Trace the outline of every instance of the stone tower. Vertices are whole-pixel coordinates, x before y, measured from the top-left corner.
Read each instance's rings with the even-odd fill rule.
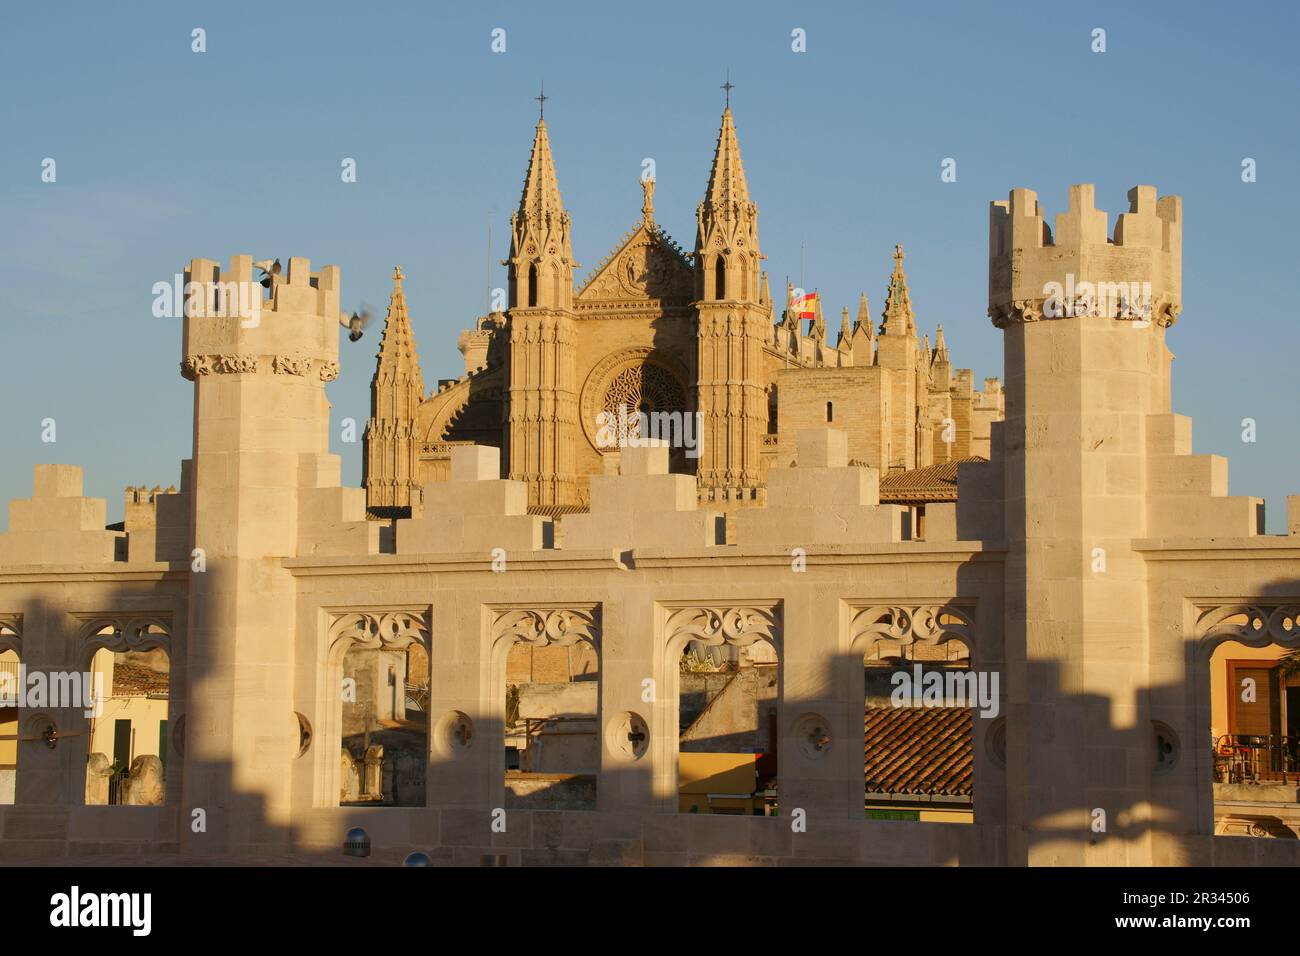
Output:
[[[371,389],[372,416],[366,428],[363,480],[371,510],[379,514],[407,516],[413,494],[419,494],[418,465],[421,439],[414,431],[417,410],[424,397],[424,388],[417,351],[402,287],[403,273],[398,266],[393,273],[394,288],[391,295]]]
[[[890,382],[891,404],[894,409],[911,409],[917,406],[917,370],[919,366],[919,347],[916,336],[916,326],[903,265],[905,254],[900,244],[894,249],[894,263],[877,342],[877,365],[891,371]],[[895,414],[892,420],[889,438],[890,452],[887,467],[917,467],[917,424],[909,415]]]
[[[290,258],[286,277],[275,276],[265,303],[249,256],[236,256],[225,274],[214,260],[193,259],[185,277],[193,291],[185,309],[182,375],[194,383],[192,546],[187,635],[188,683],[184,731],[184,806],[204,809],[205,829],[196,832],[187,811],[181,837],[195,853],[236,853],[248,848],[287,845],[291,800],[290,765],[300,746],[294,692],[295,584],[281,560],[301,553],[302,532],[312,532],[316,490],[338,485],[338,458],[328,454],[329,407],[324,386],[338,375],[339,270],[332,265],[312,274],[308,259]],[[235,298],[254,311],[232,307]]]
[[[545,121],[539,118],[519,208],[511,219],[512,244],[507,264],[509,277],[508,360],[509,419],[506,439],[507,477],[528,483],[529,506],[548,508],[578,502],[576,452],[578,417],[575,319],[572,306],[574,268],[570,237],[570,219],[562,204]]]
[[[756,499],[761,477],[760,458],[762,435],[767,431],[767,398],[762,367],[762,350],[770,334],[770,308],[761,302],[760,263],[756,205],[750,200],[732,113],[728,105],[724,111],[706,196],[697,211],[697,234],[694,257],[696,279],[698,398],[697,407],[702,417],[702,441],[697,473],[702,501],[744,501]]]
[[[1093,185],[1071,186],[1068,211],[1056,217],[1055,238],[1045,223],[1034,192],[1018,189],[990,208],[989,313],[1003,333],[1006,375],[1005,474],[1007,556],[1005,629],[1008,670],[1008,816],[1024,824],[1010,831],[1010,861],[1028,865],[1150,864],[1150,768],[1130,755],[1152,750],[1146,690],[1152,685],[1151,642],[1147,613],[1147,565],[1134,546],[1151,528],[1149,476],[1162,431],[1170,432],[1170,358],[1164,330],[1175,321],[1181,302],[1181,200],[1142,185],[1129,192],[1130,207],[1107,237],[1107,215],[1094,207]],[[1098,811],[1105,813],[1107,832],[1128,838],[1091,839]]]

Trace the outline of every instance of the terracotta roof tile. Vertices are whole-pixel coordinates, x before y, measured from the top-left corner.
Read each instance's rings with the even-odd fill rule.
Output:
[[[880,502],[911,503],[957,501],[957,478],[958,466],[963,463],[986,462],[981,456],[973,456],[920,468],[890,472],[882,476],[880,483]]]
[[[947,707],[868,707],[864,715],[864,758],[866,790],[871,792],[960,796],[970,796],[972,791],[973,757],[973,719],[970,709]]]
[[[169,674],[133,664],[117,663],[113,667],[112,696],[128,696],[167,695],[169,687]]]

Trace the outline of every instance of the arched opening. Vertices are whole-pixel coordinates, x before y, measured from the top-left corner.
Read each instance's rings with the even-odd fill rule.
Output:
[[[825,420],[829,423],[833,422],[833,402],[827,400],[825,408]]]
[[[84,798],[87,805],[157,806],[166,803],[166,778],[169,746],[170,666],[168,650],[158,645],[136,648],[115,640],[111,646],[99,646],[91,658],[89,674],[94,700],[87,732],[87,761]],[[111,625],[99,633],[107,638],[113,634]],[[162,629],[154,627],[144,632],[162,634]]]
[[[715,262],[714,287],[714,297],[718,300],[722,300],[726,298],[726,265],[723,256],[718,256]]]
[[[862,811],[865,818],[957,823],[974,823],[974,716],[977,708],[988,704],[988,686],[972,668],[970,648],[965,641],[948,635],[944,626],[961,627],[962,618],[940,611],[934,617],[935,640],[903,642],[886,639],[874,639],[863,652]]]
[[[340,735],[340,806],[381,806],[420,807],[426,804],[426,777],[429,741],[429,656],[425,645],[416,639],[406,642],[354,644],[343,654]]]
[[[600,664],[596,647],[586,639],[567,644],[552,643],[543,645],[515,641],[506,653],[504,699],[504,773],[505,803],[506,809],[595,810],[600,754],[598,715]]]
[[[712,645],[693,640],[687,642],[678,660],[678,812],[735,815],[777,815],[777,756],[779,740],[779,657],[775,645],[764,638],[745,645],[724,644]]]
[[[530,264],[528,275],[528,282],[527,303],[528,307],[536,307],[538,303],[538,272],[535,264]]]
[[[1300,779],[1300,647],[1268,641],[1265,627],[1256,628],[1254,617],[1244,612],[1224,621],[1221,626],[1237,626],[1246,640],[1224,640],[1215,647],[1209,661],[1210,699],[1209,727],[1213,750],[1212,790],[1215,834],[1300,839],[1300,805],[1295,796]],[[1183,746],[1168,729],[1155,737],[1156,772],[1177,762]]]
[[[0,650],[0,806],[15,803],[19,741],[19,694],[20,690],[19,671],[20,660],[17,652],[11,649]]]

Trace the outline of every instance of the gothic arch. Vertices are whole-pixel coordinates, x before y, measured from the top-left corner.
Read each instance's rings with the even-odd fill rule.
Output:
[[[0,614],[0,652],[8,650],[13,652],[21,657],[23,626],[23,614]]]
[[[173,654],[171,616],[168,612],[167,613],[81,614],[73,615],[80,621],[77,631],[81,663],[87,667],[97,651],[105,649],[118,653],[162,648],[170,660]]]
[[[912,645],[938,646],[957,640],[967,648],[972,668],[976,665],[977,653],[973,607],[936,602],[916,605],[890,604],[851,607],[848,641],[850,654],[856,658],[863,657],[878,646],[901,652]]]
[[[688,415],[693,409],[694,389],[690,387],[690,375],[686,365],[670,353],[646,346],[639,346],[611,352],[593,366],[582,387],[579,400],[583,432],[592,448],[600,454],[613,450],[602,447],[598,441],[600,429],[596,416],[607,411],[608,400],[619,390],[634,392],[650,388],[655,393],[649,399],[654,411],[679,411]],[[656,403],[671,404],[678,400],[673,396],[680,396],[680,408],[657,407]],[[620,382],[620,376],[626,378],[627,382]]]

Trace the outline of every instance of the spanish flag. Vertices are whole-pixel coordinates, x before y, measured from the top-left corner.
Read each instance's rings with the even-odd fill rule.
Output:
[[[818,292],[805,294],[793,300],[792,312],[795,318],[802,320],[813,320],[816,316],[816,308],[818,297]]]

